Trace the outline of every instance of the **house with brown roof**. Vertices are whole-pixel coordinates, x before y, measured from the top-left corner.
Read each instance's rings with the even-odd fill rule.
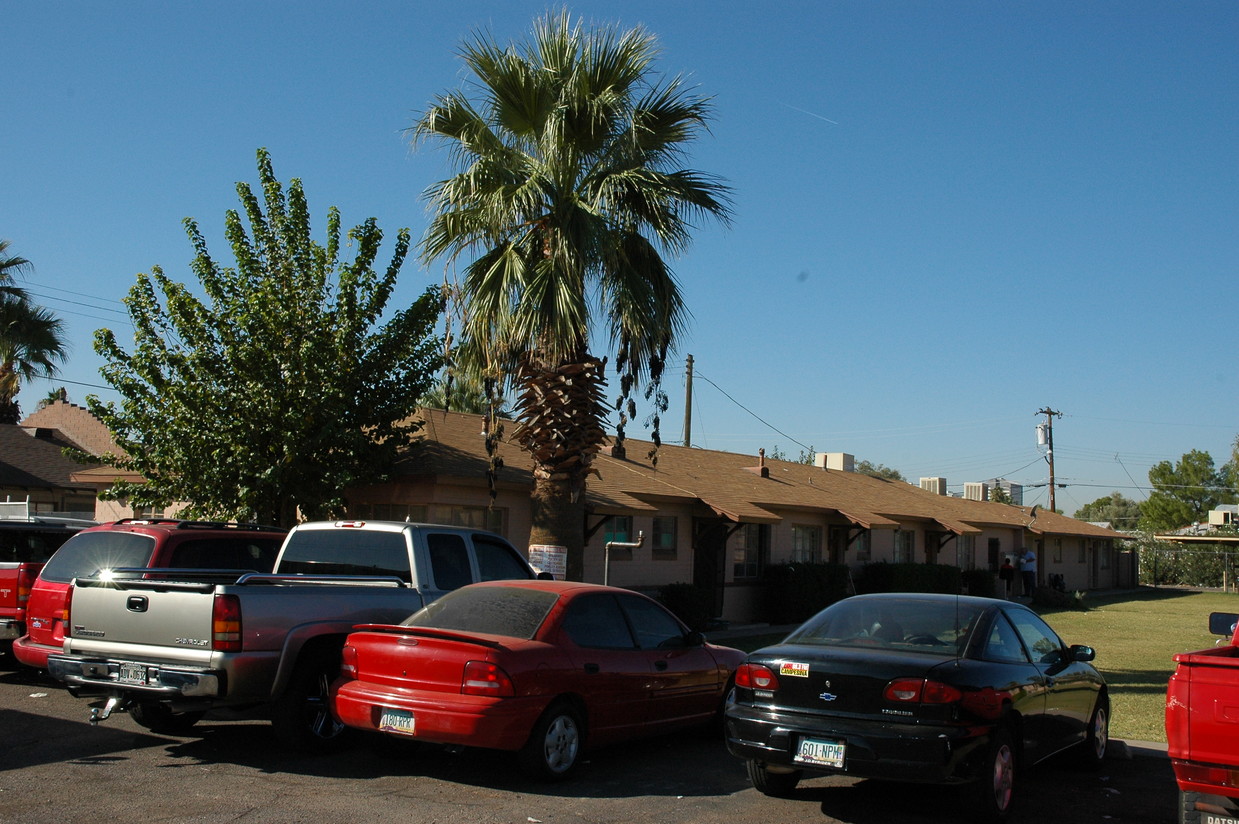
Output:
[[[0,425],[0,500],[29,502],[29,512],[47,514],[54,513],[88,519],[94,519],[94,486],[72,478],[81,465],[64,455],[64,448],[84,449],[83,441],[56,427],[40,424],[37,412],[20,425]]]
[[[1068,591],[1135,585],[1135,564],[1117,546],[1121,533],[1037,508],[949,497],[911,485],[828,467],[826,459],[810,465],[662,444],[656,463],[647,456],[652,444],[628,438],[622,451],[611,447],[598,456],[587,489],[585,579],[644,590],[679,581],[697,584],[714,595],[715,613],[731,620],[746,620],[756,615],[761,572],[768,563],[841,562],[858,574],[868,562],[944,563],[996,573],[1005,556],[1017,557],[1027,547],[1037,552],[1039,582],[1060,579]],[[361,518],[407,518],[491,528],[521,546],[529,535],[532,479],[528,457],[510,438],[516,424],[510,422],[498,448],[502,464],[496,476],[491,501],[481,415],[426,410],[422,435],[388,482],[350,491],[349,514]],[[638,547],[606,547],[607,543],[635,543],[639,534],[645,538]]]

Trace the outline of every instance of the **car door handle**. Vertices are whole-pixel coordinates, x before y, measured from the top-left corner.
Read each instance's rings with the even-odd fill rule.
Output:
[[[668,665],[665,660],[657,660],[654,665],[656,670],[660,671],[664,671],[667,669]]]
[[[600,668],[599,664],[595,663],[588,663],[584,665],[585,672],[588,674],[596,674],[600,672]]]

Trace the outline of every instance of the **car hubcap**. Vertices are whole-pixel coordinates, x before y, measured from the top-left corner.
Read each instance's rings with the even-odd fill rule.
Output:
[[[344,725],[337,721],[331,713],[328,705],[329,687],[329,679],[327,675],[321,673],[316,680],[316,688],[307,697],[305,706],[309,720],[309,726],[312,734],[321,739],[331,739],[340,734]]]
[[[1105,710],[1099,708],[1095,714],[1093,734],[1094,751],[1096,756],[1100,761],[1105,755],[1108,744],[1108,718]]]
[[[1013,786],[1013,777],[1014,773],[1013,754],[1010,747],[1003,745],[996,754],[993,765],[992,787],[996,806],[998,810],[1006,810],[1010,804]]]
[[[579,737],[576,725],[572,719],[566,716],[557,716],[548,729],[545,741],[545,750],[546,764],[551,771],[558,773],[567,770],[574,763],[579,745]]]

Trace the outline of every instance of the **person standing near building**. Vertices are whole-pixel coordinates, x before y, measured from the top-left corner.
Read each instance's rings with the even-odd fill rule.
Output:
[[[1010,556],[1004,556],[1003,562],[998,573],[998,577],[1002,583],[1004,599],[1010,599],[1012,595],[1012,587],[1015,570]]]
[[[1020,571],[1023,587],[1023,594],[1027,597],[1032,598],[1036,588],[1037,568],[1037,560],[1035,552],[1030,548],[1026,548],[1020,559]]]

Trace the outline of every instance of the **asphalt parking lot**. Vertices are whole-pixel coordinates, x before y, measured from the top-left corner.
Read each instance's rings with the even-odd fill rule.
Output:
[[[0,656],[0,822],[7,824],[126,821],[169,822],[411,822],[537,824],[635,822],[758,824],[795,821],[860,824],[953,824],[960,820],[953,793],[939,788],[888,784],[836,776],[805,780],[792,799],[770,799],[752,789],[740,765],[711,734],[692,732],[593,752],[573,781],[546,785],[523,778],[507,755],[482,751],[394,753],[360,743],[338,754],[317,758],[278,750],[269,724],[254,718],[207,718],[187,737],[152,735],[123,714],[90,727],[87,706],[38,673],[20,669],[11,658]],[[1046,763],[1025,772],[1013,823],[1093,824],[1105,821],[1167,824],[1175,819],[1175,783],[1166,757],[1132,752],[1121,744],[1100,774],[1082,774],[1066,764]]]

